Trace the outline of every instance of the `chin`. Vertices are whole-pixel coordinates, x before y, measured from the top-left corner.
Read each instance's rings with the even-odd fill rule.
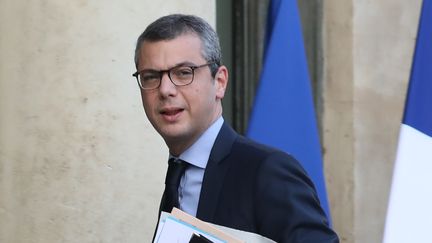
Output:
[[[179,127],[172,127],[168,128],[163,128],[157,129],[160,135],[166,140],[174,141],[177,140],[183,139],[188,136],[185,135],[188,133],[183,130],[185,129],[179,129]]]

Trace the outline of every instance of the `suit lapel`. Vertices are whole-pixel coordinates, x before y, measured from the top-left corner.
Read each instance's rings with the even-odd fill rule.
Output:
[[[219,200],[219,196],[223,186],[224,178],[229,168],[230,164],[228,160],[224,160],[229,154],[235,140],[238,135],[230,126],[224,123],[216,139],[209,158],[207,166],[205,170],[197,213],[197,218],[207,221],[212,222],[214,217]]]

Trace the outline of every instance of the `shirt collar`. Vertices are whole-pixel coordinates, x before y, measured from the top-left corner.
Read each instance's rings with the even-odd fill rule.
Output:
[[[214,143],[219,132],[223,124],[224,120],[221,116],[200,136],[196,142],[181,154],[180,154],[179,158],[183,160],[188,162],[188,163],[200,168],[205,169]],[[173,157],[171,154],[169,158]]]

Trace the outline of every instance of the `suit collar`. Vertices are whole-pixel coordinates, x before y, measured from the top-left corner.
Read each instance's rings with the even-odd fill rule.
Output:
[[[226,122],[224,122],[217,137],[216,138],[214,145],[211,151],[208,164],[210,167],[215,166],[219,163],[227,156],[228,156],[231,151],[232,146],[235,140],[238,135]]]
[[[223,179],[231,163],[223,163],[225,158],[230,154],[233,144],[238,135],[225,121],[216,139],[213,147],[210,156],[204,175],[197,212],[197,217],[205,221],[212,222],[222,187],[223,183]]]

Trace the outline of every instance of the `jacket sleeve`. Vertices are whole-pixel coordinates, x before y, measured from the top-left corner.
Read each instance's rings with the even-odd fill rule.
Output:
[[[327,218],[323,210],[320,205],[314,186],[312,182],[296,159],[282,152],[274,152],[265,158],[258,169],[254,196],[257,227],[259,233],[278,242],[308,242],[312,243],[321,242],[339,242],[337,235],[329,226]]]

